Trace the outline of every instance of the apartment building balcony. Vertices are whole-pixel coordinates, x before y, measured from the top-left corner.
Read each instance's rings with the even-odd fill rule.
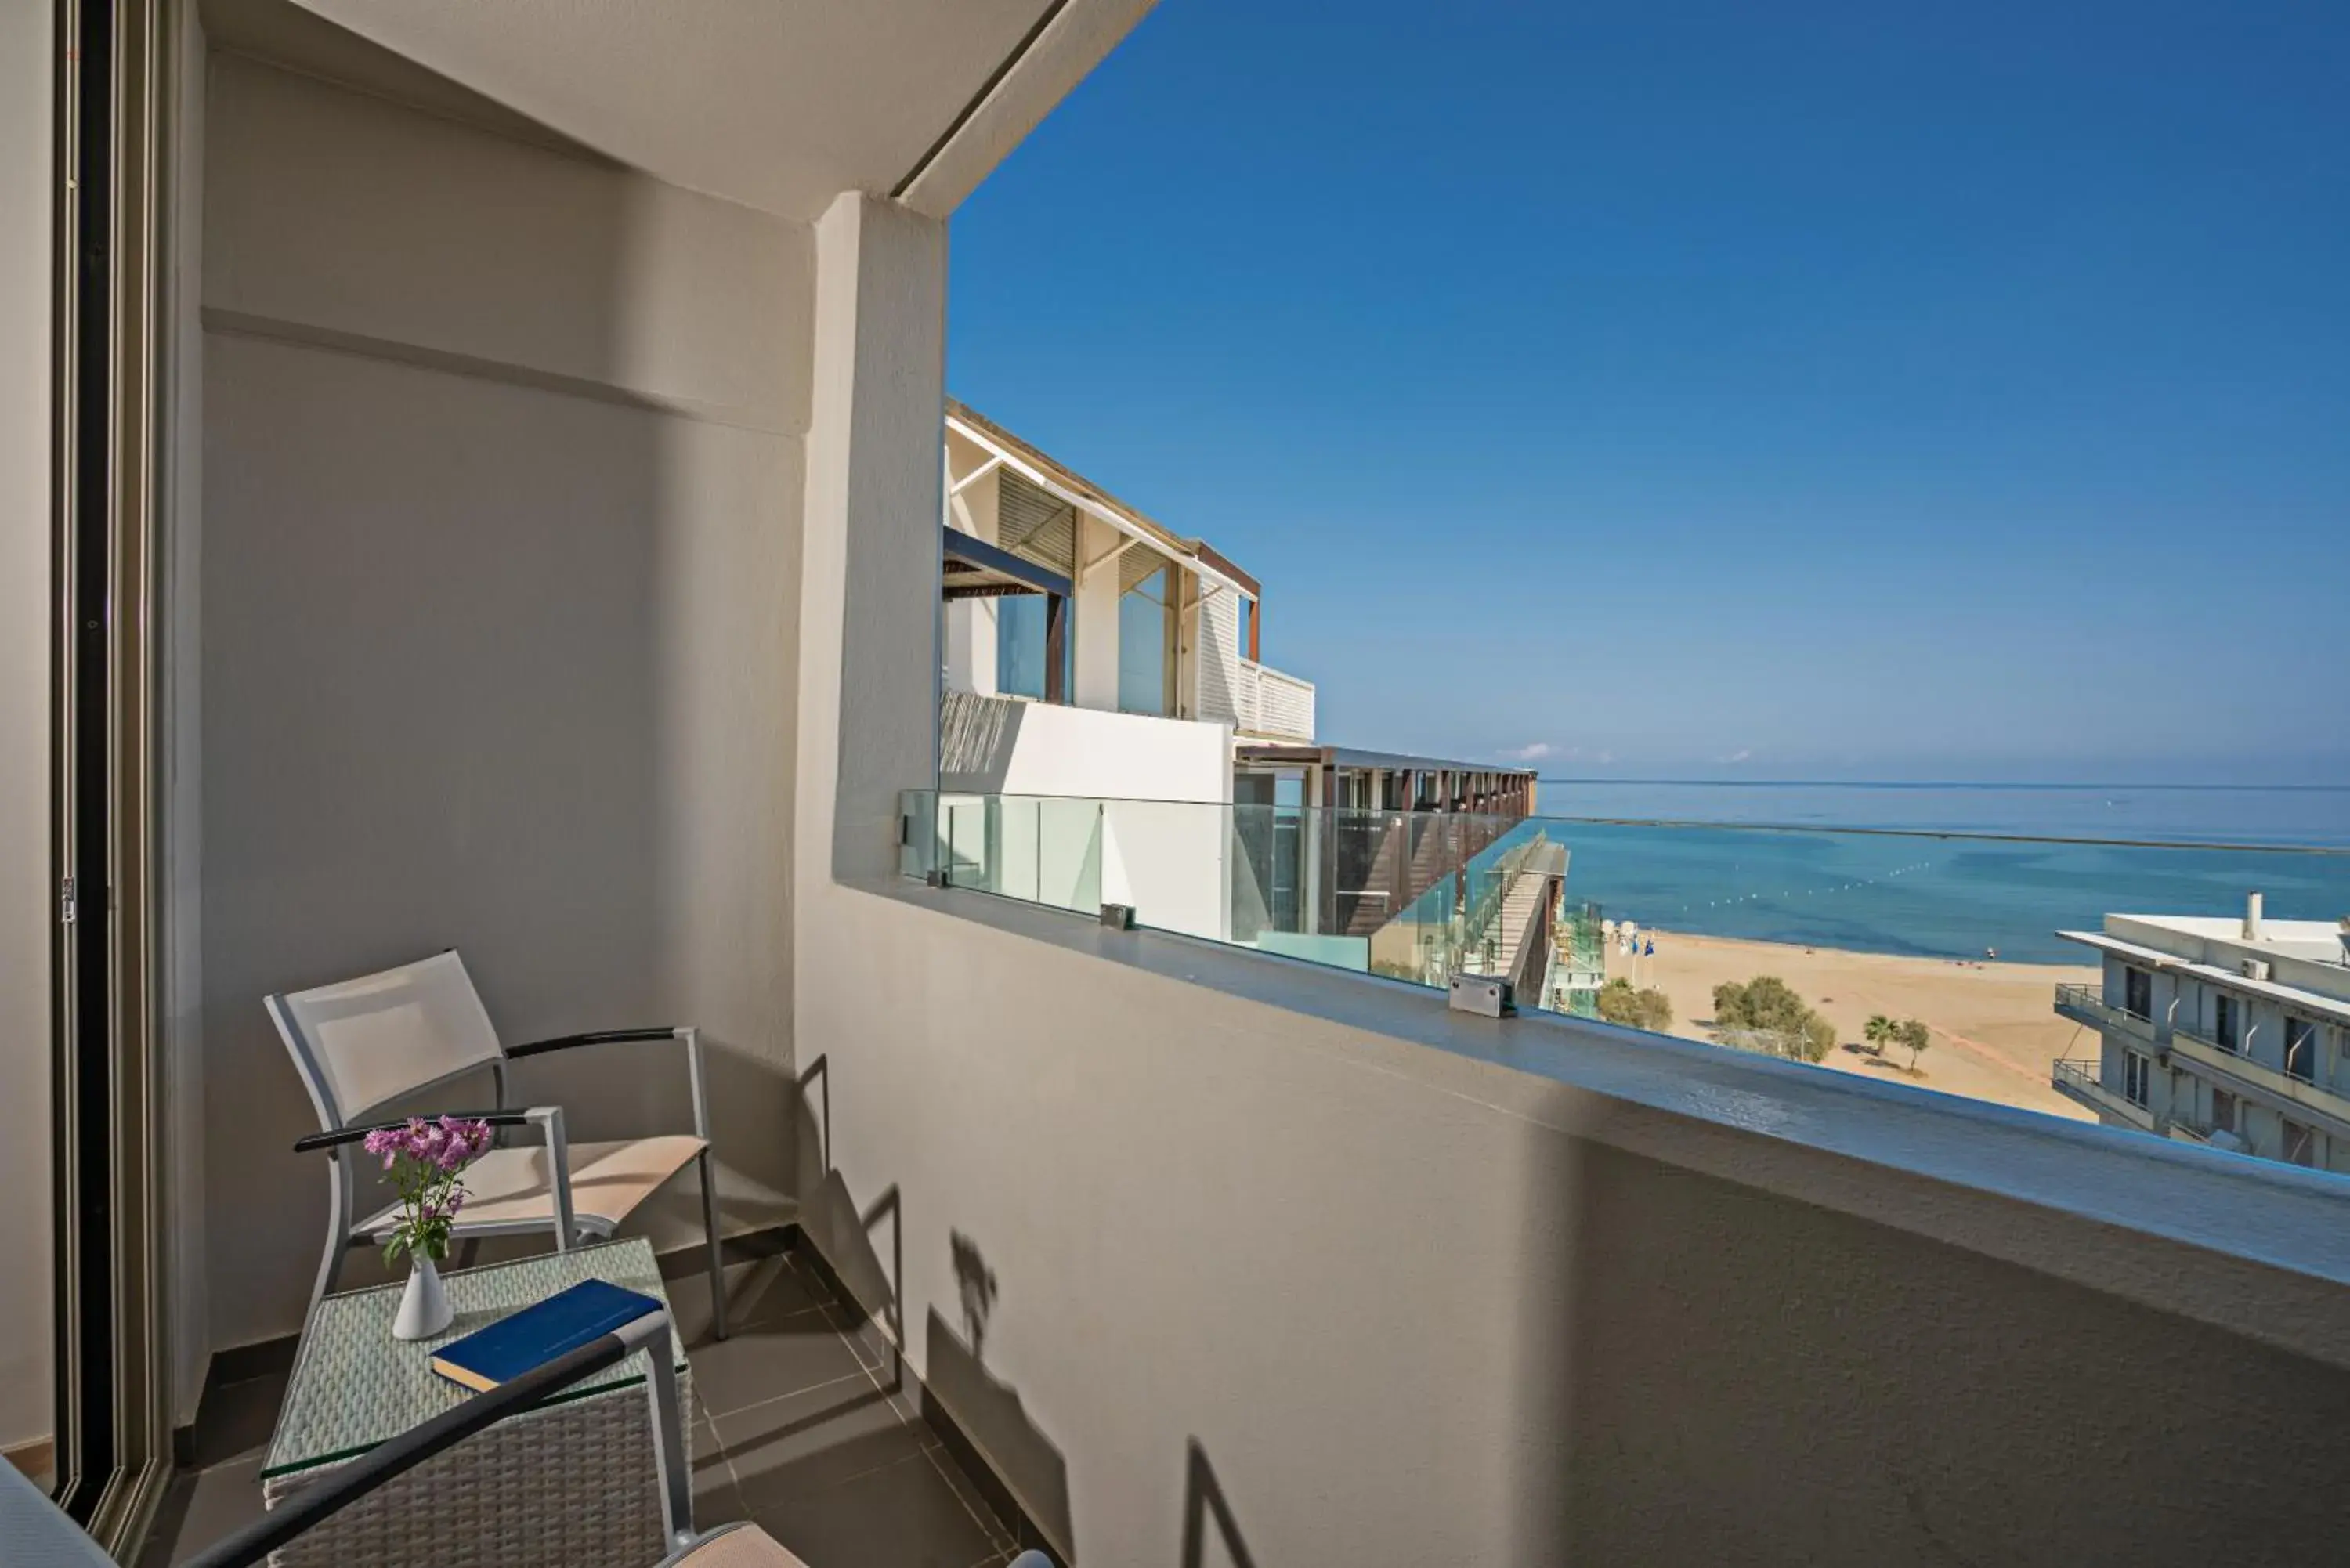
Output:
[[[2055,986],[2054,1011],[2060,1015],[2091,1028],[2113,1032],[2150,1045],[2155,1038],[2155,1027],[2151,1020],[2105,1002],[2098,986],[2065,983]]]
[[[1241,737],[1259,740],[1312,742],[1315,734],[1315,686],[1310,682],[1244,658],[1239,660],[1229,704],[1223,704],[1224,711],[1203,711],[1201,717],[1231,722]]]
[[[2151,1132],[2157,1130],[2157,1121],[2152,1112],[2104,1085],[2100,1078],[2098,1061],[2061,1059],[2052,1064],[2051,1085],[2061,1094],[2099,1114],[2100,1118]]]
[[[2272,1110],[2315,1127],[2334,1138],[2350,1138],[2350,1099],[2331,1087],[2292,1075],[2198,1032],[2174,1027],[2170,1041],[2170,1062]]]

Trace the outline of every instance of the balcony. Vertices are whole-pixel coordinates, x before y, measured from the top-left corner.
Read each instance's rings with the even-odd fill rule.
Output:
[[[1242,659],[1234,685],[1232,721],[1241,735],[1277,740],[1312,742],[1315,732],[1315,685],[1247,659]]]
[[[1461,813],[1358,811],[1201,802],[910,791],[901,799],[901,870],[906,874],[1087,915],[1105,903],[1126,906],[1142,926],[1440,988],[1459,971],[1528,977],[1530,996],[1547,970],[1553,922],[1567,857],[1541,825],[1513,816]]]
[[[2294,1077],[2196,1032],[2174,1028],[2170,1040],[2171,1061],[2270,1108],[2314,1125],[2333,1137],[2350,1138],[2350,1099],[2328,1087]]]
[[[210,1469],[173,1492],[183,1545],[216,1534],[225,1487],[247,1502],[318,1254],[320,1195],[286,1147],[315,1118],[259,1004],[265,992],[459,940],[495,975],[498,1026],[522,1039],[672,1007],[706,1026],[737,1332],[693,1344],[702,1519],[760,1518],[812,1565],[980,1563],[1034,1531],[1064,1563],[1335,1563],[2327,1562],[2339,1542],[2333,1438],[2350,1395],[2350,1201],[2342,1180],[2090,1127],[2048,1076],[2053,917],[1943,837],[1500,818],[1245,815],[1153,792],[1180,768],[1231,787],[1228,737],[1191,725],[1065,709],[973,710],[973,770],[1155,756],[1084,802],[1023,813],[1002,779],[904,823],[897,792],[937,785],[946,213],[1144,5],[835,5],[804,27],[738,5],[656,40],[632,7],[337,5],[65,8],[117,30],[120,117],[88,98],[67,154],[192,177],[151,208],[130,182],[62,184],[38,86],[80,51],[26,46],[25,211],[97,210],[104,234],[34,233],[13,254],[93,262],[26,286],[26,384],[92,389],[27,412],[21,452],[108,460],[122,484],[24,498],[26,713],[92,670],[165,706],[100,713],[129,748],[102,827],[159,809],[165,854],[77,859],[138,869],[64,935],[97,961],[59,971],[39,902],[17,975],[109,982],[107,1010],[21,994],[19,1113],[53,1092],[85,1117],[11,1124],[9,1190],[93,1201],[46,1282],[38,1247],[10,1242],[9,1444],[66,1412],[57,1453],[133,1461],[103,1506],[129,1520],[182,1425]],[[1667,1002],[1641,1029],[1545,1014],[1466,1018],[1424,980],[1472,954],[1531,973],[1553,874],[1576,889],[1549,967]],[[136,549],[98,586],[128,587],[100,662],[41,668],[50,504]],[[1716,1047],[1718,990],[1777,978],[1833,1036],[1817,1065]],[[522,1085],[625,1134],[674,1086],[548,1060]],[[1036,691],[1107,680],[1076,606]],[[1935,1026],[1920,1064],[1861,1045],[1876,1012]],[[58,303],[81,295],[130,333],[55,331],[65,363],[39,364]],[[2158,853],[2117,847],[2070,890],[2128,887]],[[196,396],[148,397],[157,344],[202,372]],[[417,52],[380,60],[319,26],[323,9]],[[1027,578],[999,562],[956,584],[972,612]],[[1070,540],[1070,594],[1112,582],[1097,541]],[[2167,1462],[2083,1468],[2084,1431]],[[188,57],[134,71],[158,10]],[[1314,724],[1259,676],[1257,726]],[[79,1055],[39,1050],[53,1010],[74,1013]],[[1131,902],[1147,929],[1104,929],[1104,901]],[[457,1510],[421,1521],[461,1554]],[[1598,910],[1656,940],[1609,944]]]
[[[2157,1130],[2154,1114],[2104,1085],[2099,1077],[2099,1064],[2095,1061],[2059,1059],[2052,1064],[2051,1084],[2059,1093],[2114,1121],[2150,1132]]]
[[[2054,1009],[2058,1014],[2092,1028],[2110,1030],[2151,1044],[2156,1035],[2152,1021],[2105,1002],[2097,985],[2065,983],[2055,986]]]

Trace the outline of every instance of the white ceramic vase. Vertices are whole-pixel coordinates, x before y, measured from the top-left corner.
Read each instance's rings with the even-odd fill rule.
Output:
[[[411,1253],[411,1268],[392,1328],[394,1337],[406,1342],[429,1338],[446,1331],[454,1315],[434,1262],[429,1256]]]

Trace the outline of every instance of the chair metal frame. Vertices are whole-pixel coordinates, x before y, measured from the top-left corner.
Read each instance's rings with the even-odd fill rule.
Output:
[[[552,1210],[549,1220],[467,1222],[461,1217],[451,1227],[453,1240],[553,1231],[556,1251],[566,1251],[581,1241],[608,1238],[617,1222],[576,1212],[562,1106],[510,1107],[507,1066],[514,1061],[594,1045],[671,1040],[682,1043],[687,1064],[695,1135],[703,1146],[694,1158],[700,1183],[715,1338],[726,1339],[730,1333],[717,1220],[703,1059],[697,1029],[691,1026],[631,1028],[574,1033],[508,1047],[491,1032],[496,1054],[400,1088],[386,1100],[347,1109],[338,1104],[326,1064],[289,1004],[289,992],[266,996],[264,1003],[286,1046],[319,1119],[320,1131],[296,1140],[295,1152],[331,1151],[328,1241],[304,1321],[337,1285],[347,1252],[378,1239],[359,1230],[358,1146],[373,1130],[406,1126],[410,1116],[386,1121],[359,1120],[393,1098],[406,1100],[487,1068],[494,1075],[495,1105],[491,1110],[414,1113],[485,1120],[496,1127],[530,1125],[548,1151]],[[443,951],[463,971],[453,949]]]

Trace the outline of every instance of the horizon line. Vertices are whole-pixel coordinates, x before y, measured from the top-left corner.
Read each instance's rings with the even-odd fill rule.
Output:
[[[1830,787],[1872,789],[1937,789],[2151,790],[2193,792],[2350,793],[2350,784],[2136,783],[2120,781],[2063,782],[2022,780],[2002,781],[1929,780],[1781,779],[1601,776],[1551,776],[1536,774],[1537,784],[1575,784],[1698,785],[1715,787]]]

